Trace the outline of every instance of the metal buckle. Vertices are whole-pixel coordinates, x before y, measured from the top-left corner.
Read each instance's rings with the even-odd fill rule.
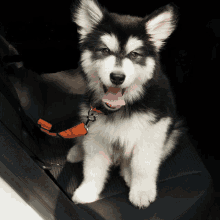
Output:
[[[85,127],[88,133],[88,127],[91,120],[93,122],[96,121],[96,117],[98,117],[98,113],[96,113],[96,112],[91,109],[93,108],[90,108],[90,110],[88,112],[87,120],[85,124]]]

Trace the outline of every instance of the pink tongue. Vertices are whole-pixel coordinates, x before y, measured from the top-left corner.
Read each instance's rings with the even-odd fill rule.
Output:
[[[125,105],[124,97],[123,97],[121,92],[120,89],[121,88],[109,87],[108,91],[107,91],[102,99],[102,101],[107,103],[113,106],[114,107],[118,107],[118,108],[122,106],[123,105]]]

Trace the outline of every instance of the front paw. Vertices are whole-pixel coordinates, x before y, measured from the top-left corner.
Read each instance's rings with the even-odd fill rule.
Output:
[[[80,187],[76,189],[72,198],[72,201],[76,203],[89,203],[97,201],[99,198],[99,196],[96,191],[97,191],[95,187],[90,185],[91,184],[84,184],[80,185]]]
[[[156,188],[156,184],[152,184],[148,185],[144,185],[142,186],[138,185],[134,186],[130,189],[129,198],[130,202],[135,206],[139,207],[139,209],[143,208],[147,208],[150,204],[156,200],[157,192]]]

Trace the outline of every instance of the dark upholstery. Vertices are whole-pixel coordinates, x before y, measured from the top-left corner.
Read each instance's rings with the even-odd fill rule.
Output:
[[[29,118],[33,129],[31,133],[37,137],[38,143],[34,142],[26,130],[21,120],[18,115],[2,93],[0,95],[0,119],[2,124],[41,159],[50,163],[58,163],[62,165],[61,167],[54,167],[49,171],[53,180],[63,191],[67,197],[71,198],[74,191],[79,185],[82,180],[82,163],[71,164],[66,161],[66,156],[69,149],[74,144],[74,140],[68,140],[56,139],[40,132],[35,125],[36,121],[40,117],[55,123],[74,116],[85,88],[84,82],[77,73],[81,69],[58,72],[60,73],[38,75],[32,71],[12,64],[8,71],[11,71],[9,77],[15,88],[25,112]],[[128,196],[129,190],[124,181],[118,174],[118,168],[112,169],[109,181],[108,181],[99,201],[89,204],[72,205],[72,209],[79,209],[85,212],[79,212],[83,216],[73,216],[72,219],[87,219],[89,215],[92,219],[119,219],[123,220],[130,219],[161,219],[166,220],[179,219],[207,219],[209,209],[213,202],[213,186],[212,179],[209,173],[199,157],[186,134],[181,139],[176,151],[161,165],[158,181],[158,199],[146,209],[140,210],[132,205],[129,201]],[[0,48],[2,57],[10,52],[7,49],[7,44],[1,42]],[[53,219],[61,219],[58,214],[55,211]],[[7,74],[5,69],[1,68],[1,73]],[[85,218],[82,213],[87,213],[88,216]],[[57,210],[59,210],[59,204],[56,204]],[[64,211],[68,214],[68,208]],[[60,201],[53,200],[55,203]],[[1,136],[5,134],[1,132]]]

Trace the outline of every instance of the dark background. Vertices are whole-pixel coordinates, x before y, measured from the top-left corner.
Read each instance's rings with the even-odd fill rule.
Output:
[[[219,144],[217,140],[219,128],[217,109],[218,109],[219,91],[218,79],[220,72],[219,63],[220,57],[219,53],[220,21],[218,1],[208,1],[200,2],[196,4],[192,1],[173,1],[179,8],[180,18],[177,29],[167,42],[165,47],[161,54],[161,60],[165,71],[171,82],[176,98],[177,108],[179,115],[185,118],[190,135],[195,146],[204,163],[213,177],[216,189],[220,192],[220,181],[217,173],[220,167]],[[72,1],[68,0],[62,1],[41,0],[35,1],[8,1],[0,4],[0,33],[24,56],[24,65],[40,74],[64,70],[77,68],[79,57],[78,43],[76,28],[75,24],[71,23],[70,6]],[[114,0],[108,1],[100,0],[99,2],[111,11],[124,14],[143,16],[150,13],[160,7],[169,3],[169,1],[149,1],[137,0],[133,1],[121,0]]]

